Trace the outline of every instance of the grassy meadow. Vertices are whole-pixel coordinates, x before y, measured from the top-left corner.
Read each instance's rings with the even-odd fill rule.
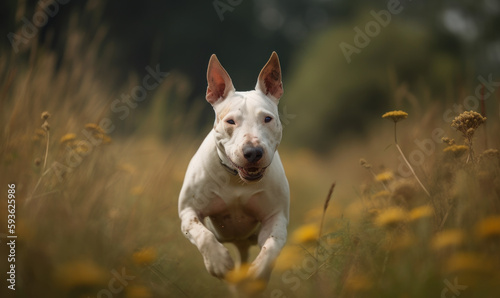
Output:
[[[182,235],[177,214],[177,199],[187,164],[211,126],[199,133],[189,122],[200,115],[201,107],[207,104],[200,95],[200,103],[181,114],[172,112],[189,87],[189,79],[172,72],[127,115],[113,111],[111,102],[141,84],[142,79],[131,75],[128,82],[118,84],[101,76],[100,51],[79,51],[83,43],[76,35],[68,39],[67,51],[61,62],[49,51],[33,45],[22,53],[9,53],[0,57],[1,127],[0,162],[1,193],[6,197],[8,183],[16,184],[16,295],[7,289],[2,277],[1,297],[228,297],[226,283],[209,276],[197,249]],[[396,113],[375,121],[366,135],[339,139],[333,151],[320,155],[306,148],[281,147],[280,152],[291,187],[291,217],[288,243],[278,261],[264,297],[497,297],[500,287],[500,182],[499,94],[497,90],[489,99],[486,123],[476,113],[454,126],[443,117],[449,107],[435,103],[406,105],[404,99],[393,107],[409,106],[407,119]],[[239,274],[233,274],[232,282],[240,283],[251,292],[255,286]],[[300,111],[287,111],[296,115],[285,128],[284,135],[301,121]],[[4,240],[7,215],[6,203],[3,199],[0,218]],[[399,148],[412,165],[413,173],[406,165]],[[3,244],[0,250],[3,259],[9,253]],[[285,92],[281,105],[287,105]],[[327,195],[334,182],[333,194]],[[453,111],[453,118],[461,113]]]

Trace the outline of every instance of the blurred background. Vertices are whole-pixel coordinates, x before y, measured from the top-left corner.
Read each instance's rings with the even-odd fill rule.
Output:
[[[425,247],[436,232],[473,226],[488,216],[500,214],[500,183],[498,162],[500,102],[500,2],[496,0],[467,1],[327,0],[283,0],[145,1],[7,0],[0,2],[0,114],[2,129],[0,188],[7,194],[7,183],[17,183],[18,285],[17,297],[94,297],[105,290],[114,270],[126,270],[136,277],[113,296],[120,297],[169,297],[226,296],[226,286],[207,274],[197,249],[182,236],[177,215],[177,198],[188,162],[212,126],[215,113],[205,99],[207,63],[215,52],[239,91],[254,89],[258,74],[274,50],[280,57],[285,92],[278,105],[284,130],[280,152],[290,184],[292,196],[290,232],[297,231],[303,257],[288,261],[288,267],[299,263],[316,248],[300,241],[300,228],[311,224],[318,227],[326,194],[333,180],[337,182],[332,200],[326,213],[323,233],[338,255],[327,259],[314,278],[301,279],[298,287],[277,270],[264,296],[281,297],[327,296],[356,297],[419,297],[441,293],[443,277],[453,279],[456,275],[441,272],[443,256],[426,251],[421,255],[407,246]],[[398,142],[431,194],[434,217],[410,234],[426,243],[406,242],[397,247],[400,259],[387,257],[394,251],[372,237],[381,235],[373,231],[372,217],[391,205],[409,211],[430,201],[414,179],[401,170],[404,163],[394,145],[394,125],[380,116],[385,112],[402,109],[409,113],[408,119],[398,125]],[[492,168],[478,170],[478,182],[466,175],[470,169],[453,167],[440,136],[455,138],[457,144],[464,143],[459,133],[450,126],[453,119],[465,110],[475,110],[489,120],[475,135],[474,149],[478,157],[491,148]],[[495,246],[470,244],[466,248],[487,253],[499,247]],[[474,217],[459,202],[474,200]],[[476,292],[491,298],[491,283]],[[7,210],[2,204],[0,224],[6,226]],[[448,253],[462,252],[464,237]],[[467,164],[465,157],[457,154],[455,164]],[[370,166],[359,167],[359,158],[366,158]],[[2,283],[1,296],[13,294]],[[492,284],[498,284],[498,270],[494,271]],[[44,110],[52,116],[41,119]],[[197,282],[188,282],[195,273]],[[345,285],[352,276],[355,283]]]
[[[500,58],[500,4],[493,0],[476,2],[464,1],[397,1],[397,14],[390,14],[386,25],[372,15],[387,10],[389,1],[343,1],[337,0],[293,1],[204,1],[184,3],[171,1],[150,1],[139,4],[132,1],[103,1],[56,1],[57,12],[45,21],[41,18],[36,34],[26,42],[19,40],[19,56],[27,56],[30,45],[35,44],[54,53],[57,67],[67,58],[70,44],[83,56],[92,52],[99,64],[98,78],[114,86],[122,84],[133,74],[141,78],[147,74],[145,67],[159,64],[161,70],[175,75],[183,84],[177,90],[183,97],[173,99],[180,114],[202,103],[202,117],[188,120],[197,127],[205,126],[212,117],[211,107],[202,102],[206,85],[206,68],[210,54],[215,53],[229,72],[238,90],[253,90],[258,72],[274,49],[279,55],[283,69],[285,93],[281,108],[298,117],[292,121],[283,141],[288,145],[309,147],[321,151],[329,150],[340,135],[364,132],[368,123],[386,109],[403,108],[408,102],[405,97],[411,96],[418,102],[434,100],[449,106],[478,84],[477,75],[498,77]],[[23,18],[32,23],[37,22],[36,13],[45,4],[47,11],[55,9],[48,1],[23,1],[2,1],[1,18],[2,36],[8,36],[10,31],[22,37]],[[366,28],[376,33],[359,48],[354,40],[358,34],[355,27],[366,33]],[[2,52],[7,53],[12,49],[12,42],[3,37]],[[139,108],[144,109],[151,105],[151,100],[145,100]],[[358,49],[345,56],[349,45]],[[368,24],[374,21],[379,25],[371,28]]]

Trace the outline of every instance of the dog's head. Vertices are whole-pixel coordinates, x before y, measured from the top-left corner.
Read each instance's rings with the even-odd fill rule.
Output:
[[[282,136],[282,128],[277,107],[279,100],[283,93],[280,64],[277,54],[273,52],[269,60],[259,74],[255,90],[244,92],[236,92],[230,77],[220,63],[215,55],[211,56],[208,67],[207,76],[208,85],[206,95],[206,99],[214,108],[216,115],[214,127],[217,147],[224,163],[228,166],[236,170],[243,181],[256,181],[262,178],[266,169],[271,163]]]

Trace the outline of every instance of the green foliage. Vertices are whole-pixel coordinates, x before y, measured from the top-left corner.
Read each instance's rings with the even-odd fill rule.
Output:
[[[379,35],[372,38],[368,45],[350,56],[351,63],[347,62],[339,45],[344,42],[354,46],[354,38],[357,33],[352,29],[356,26],[363,28],[366,23],[373,20],[370,16],[365,16],[348,25],[337,26],[323,32],[314,37],[301,52],[296,55],[289,78],[285,83],[285,96],[281,104],[286,105],[289,112],[297,115],[290,128],[285,140],[289,144],[299,147],[304,146],[326,151],[335,143],[340,134],[363,131],[371,120],[385,109],[394,106],[395,89],[402,84],[408,84],[410,89],[415,92],[421,102],[426,87],[434,87],[431,92],[442,93],[441,87],[453,78],[458,66],[456,60],[450,55],[434,52],[430,33],[427,28],[411,22],[400,20],[393,20],[386,28],[382,28]]]

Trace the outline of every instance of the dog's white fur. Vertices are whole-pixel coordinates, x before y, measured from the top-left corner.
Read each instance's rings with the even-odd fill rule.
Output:
[[[228,251],[221,243],[230,242],[236,245],[240,254],[240,262],[247,262],[248,250],[251,245],[259,244],[260,252],[250,266],[249,277],[268,281],[274,262],[286,241],[289,212],[289,187],[281,161],[276,150],[281,140],[282,130],[277,105],[283,91],[280,66],[277,54],[273,52],[269,60],[260,73],[255,90],[244,92],[236,92],[229,76],[216,57],[212,55],[208,66],[207,77],[208,84],[206,98],[213,106],[216,116],[214,127],[205,139],[189,164],[179,199],[179,211],[182,232],[199,250],[203,257],[206,268],[210,274],[222,278],[234,267],[234,263]]]

